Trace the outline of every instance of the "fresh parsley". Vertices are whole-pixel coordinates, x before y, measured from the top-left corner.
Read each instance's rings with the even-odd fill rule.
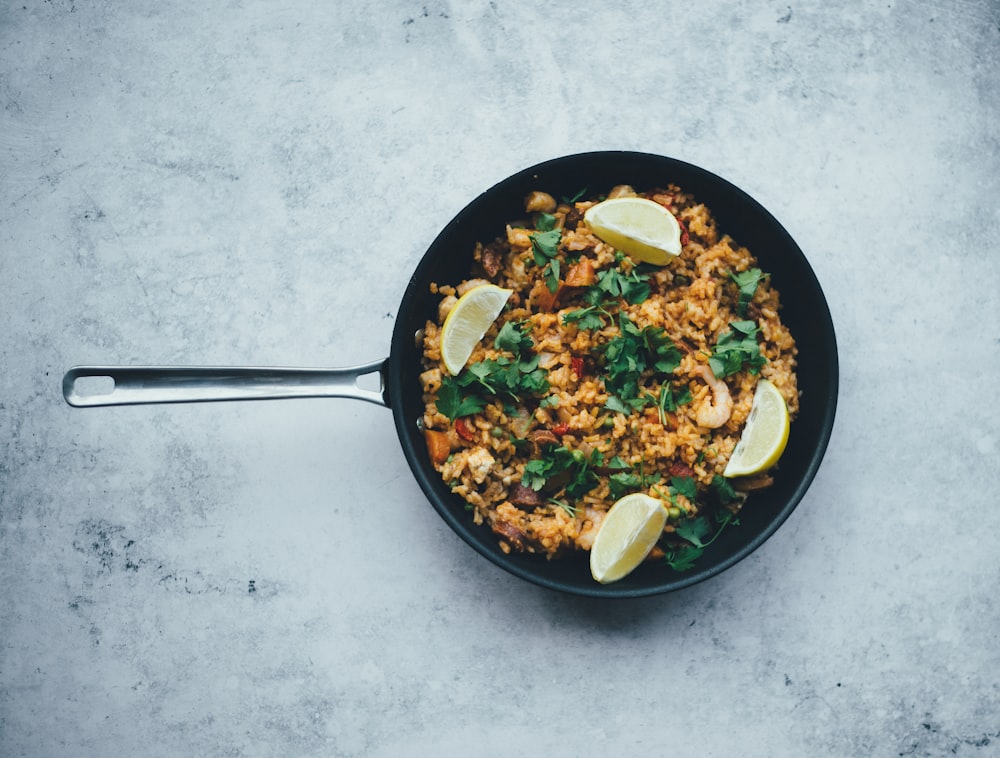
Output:
[[[475,388],[487,394],[517,401],[524,395],[541,395],[547,392],[549,388],[546,371],[538,367],[539,357],[533,354],[531,357],[514,360],[502,356],[496,359],[489,359],[472,364],[459,375],[459,382],[462,386]]]
[[[562,233],[560,229],[555,228],[545,231],[540,231],[529,235],[531,241],[533,258],[536,265],[544,267],[543,272],[546,285],[550,292],[556,292],[559,284],[560,262],[557,257],[558,253],[558,246]]]
[[[662,327],[650,326],[641,329],[624,313],[618,313],[620,334],[596,349],[604,356],[606,366],[605,386],[609,394],[617,397],[621,403],[610,409],[620,411],[623,404],[635,409],[650,403],[643,398],[639,406],[628,401],[640,399],[640,381],[642,373],[650,367],[663,374],[672,373],[680,363],[681,353],[666,334]]]
[[[602,456],[596,449],[588,457],[578,450],[570,450],[564,446],[552,446],[542,449],[540,458],[530,460],[524,467],[521,483],[525,486],[538,491],[547,485],[558,485],[569,498],[577,498],[593,489],[600,481],[592,467],[600,465]]]
[[[683,545],[666,550],[664,559],[667,565],[675,571],[680,572],[688,571],[694,567],[696,561],[702,555],[703,550],[690,545]]]
[[[677,546],[665,551],[665,562],[674,570],[679,572],[691,569],[707,547],[713,543],[729,524],[738,525],[738,520],[730,510],[723,508],[716,515],[715,519],[710,519],[704,515],[682,522],[675,527],[675,534],[690,544]]]
[[[637,266],[627,274],[623,273],[619,268],[610,268],[602,270],[598,274],[597,282],[593,288],[601,299],[607,297],[624,299],[628,303],[634,305],[642,303],[649,298],[651,291],[648,281],[650,277],[648,273],[642,273]]]
[[[751,268],[743,272],[738,273],[730,272],[729,276],[739,289],[737,308],[737,315],[741,318],[746,317],[747,309],[755,294],[759,284],[767,275],[762,272],[759,268]]]
[[[695,479],[689,476],[673,476],[670,480],[669,488],[672,494],[678,494],[682,495],[692,502],[694,502],[697,496],[697,487]]]
[[[766,358],[761,354],[757,336],[759,332],[756,322],[748,320],[730,322],[730,330],[720,336],[709,360],[710,367],[714,375],[720,379],[737,373],[745,368],[752,374],[756,375],[766,362]]]
[[[580,329],[586,329],[590,330],[603,328],[606,324],[604,317],[611,315],[601,306],[593,305],[584,308],[570,311],[562,315],[562,320],[563,324],[568,324],[575,321]]]
[[[439,411],[453,421],[460,417],[480,412],[490,402],[496,399],[518,405],[524,396],[544,396],[550,387],[545,370],[539,367],[539,356],[530,351],[534,341],[519,327],[508,322],[501,329],[495,341],[496,347],[516,353],[514,358],[502,356],[473,363],[456,376],[445,376],[438,391],[436,404]]]
[[[613,314],[610,309],[620,305],[621,300],[632,305],[640,304],[650,297],[649,273],[640,267],[633,268],[627,275],[616,267],[598,271],[596,283],[584,290],[582,297],[588,306],[564,314],[562,319],[564,324],[576,322],[581,329],[602,329],[609,323],[605,319],[613,319]]]
[[[682,405],[691,401],[692,397],[689,387],[685,386],[678,388],[668,383],[663,383],[656,398],[656,402],[660,423],[666,427],[667,422],[666,413],[675,411]]]
[[[535,222],[535,228],[540,231],[550,231],[555,229],[558,220],[556,216],[552,214],[543,212],[538,215]]]
[[[715,475],[709,486],[709,492],[720,505],[725,506],[734,503],[741,499],[740,494],[736,492],[728,479],[720,475]]]
[[[501,350],[505,350],[519,356],[534,346],[534,342],[528,333],[528,329],[524,324],[512,321],[508,321],[503,324],[494,341],[494,348]]]
[[[467,396],[463,394],[457,377],[447,376],[442,379],[442,383],[437,395],[436,406],[439,411],[453,421],[464,416],[472,415],[481,411],[486,405],[485,401],[476,395]]]
[[[619,472],[609,475],[609,490],[612,497],[616,500],[628,493],[648,488],[660,481],[661,475],[657,472],[645,473],[640,466],[639,470],[631,470]]]

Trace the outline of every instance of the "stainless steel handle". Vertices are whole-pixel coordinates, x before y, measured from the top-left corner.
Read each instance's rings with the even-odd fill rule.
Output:
[[[388,358],[359,366],[330,369],[323,368],[164,366],[115,367],[111,366],[81,366],[70,369],[63,378],[63,394],[66,402],[75,407],[89,407],[123,405],[332,397],[344,397],[367,401],[387,407],[389,403],[385,380]],[[93,393],[81,392],[77,382],[93,378],[99,386],[102,379],[109,389]],[[378,390],[365,389],[358,384],[359,378],[378,373]]]

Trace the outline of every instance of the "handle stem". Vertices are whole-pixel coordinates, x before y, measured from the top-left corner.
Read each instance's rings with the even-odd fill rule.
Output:
[[[221,367],[194,366],[188,367],[153,366],[116,367],[112,366],[81,366],[70,369],[63,378],[63,395],[69,405],[76,407],[89,407],[121,405],[333,397],[347,397],[389,407],[385,380],[388,358],[363,365],[343,368]],[[92,379],[114,382],[110,390],[91,394],[81,393],[78,380]],[[372,373],[378,373],[379,386],[377,391],[360,387],[357,380]]]

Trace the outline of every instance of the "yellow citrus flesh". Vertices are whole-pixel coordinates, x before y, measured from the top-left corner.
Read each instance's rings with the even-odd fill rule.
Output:
[[[484,284],[472,288],[459,298],[446,317],[441,332],[441,355],[447,369],[451,374],[456,375],[463,369],[475,348],[501,312],[513,290],[502,288],[492,284]]]
[[[782,395],[770,381],[762,379],[758,382],[749,416],[741,436],[723,473],[725,477],[747,476],[768,470],[777,463],[787,444],[790,422],[786,403]]]
[[[667,518],[667,512],[661,500],[642,493],[631,493],[616,501],[607,513],[594,540],[590,557],[590,565],[593,578],[603,584],[618,581],[633,571],[646,557],[662,534]]]
[[[591,207],[584,213],[584,220],[596,236],[606,243],[625,253],[636,260],[662,266],[667,264],[681,252],[681,231],[678,221],[670,211],[652,200],[636,197],[624,197],[606,200]]]

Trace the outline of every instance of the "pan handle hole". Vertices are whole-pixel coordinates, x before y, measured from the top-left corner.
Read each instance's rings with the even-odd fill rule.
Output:
[[[361,389],[373,392],[380,392],[382,388],[382,378],[379,371],[374,371],[358,376],[356,380],[356,386]]]
[[[75,392],[80,396],[85,397],[89,397],[105,395],[110,395],[115,390],[115,381],[113,377],[109,376],[84,376],[75,378],[73,387]]]

